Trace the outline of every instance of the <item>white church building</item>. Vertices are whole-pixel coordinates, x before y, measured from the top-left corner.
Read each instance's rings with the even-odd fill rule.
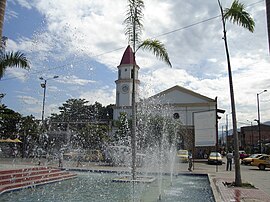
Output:
[[[171,116],[179,120],[190,132],[190,133],[194,134],[194,113],[198,112],[211,111],[215,111],[215,115],[217,108],[217,104],[216,100],[197,93],[177,85],[176,85],[157,94],[151,97],[152,98],[158,97],[160,99],[158,103],[166,105],[170,104],[173,109],[171,113]],[[138,76],[140,67],[136,63],[134,59],[132,48],[128,46],[125,51],[122,57],[120,64],[117,68],[118,68],[118,77],[116,81],[116,101],[113,113],[113,119],[118,120],[121,112],[126,112],[131,119],[132,93],[133,67],[135,62],[135,73],[136,77],[135,80],[135,84],[136,102],[138,102],[138,88],[140,81]]]

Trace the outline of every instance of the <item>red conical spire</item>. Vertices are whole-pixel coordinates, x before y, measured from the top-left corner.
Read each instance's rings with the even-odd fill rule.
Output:
[[[127,64],[133,64],[135,63],[136,65],[136,60],[135,62],[134,57],[132,49],[130,46],[131,45],[128,45],[125,51],[121,60],[120,65]]]

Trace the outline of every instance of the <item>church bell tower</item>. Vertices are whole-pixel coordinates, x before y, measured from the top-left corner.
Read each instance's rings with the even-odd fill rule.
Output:
[[[120,64],[117,68],[118,68],[118,79],[115,81],[116,85],[116,103],[114,111],[114,120],[117,120],[120,115],[120,112],[125,112],[127,113],[127,117],[130,118],[131,117],[132,97],[132,85],[134,73],[133,72],[133,66],[135,63],[135,97],[136,103],[138,100],[138,86],[140,82],[138,79],[138,73],[139,67],[136,63],[133,53],[132,48],[128,45],[122,57]]]

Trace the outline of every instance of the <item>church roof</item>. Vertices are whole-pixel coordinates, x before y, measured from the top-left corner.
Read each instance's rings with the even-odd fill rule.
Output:
[[[134,57],[132,49],[130,46],[131,45],[128,45],[123,55],[121,60],[120,65],[129,64],[134,64],[134,60],[135,61],[135,65],[136,63],[136,61],[134,59]]]
[[[215,103],[215,100],[200,94],[193,91],[187,89],[183,87],[176,85],[155,95],[150,97],[150,99],[155,98],[159,98],[163,97],[164,101],[164,102],[177,103]]]

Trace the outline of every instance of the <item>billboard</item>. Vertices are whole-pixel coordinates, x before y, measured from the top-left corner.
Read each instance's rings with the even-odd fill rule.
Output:
[[[194,123],[195,141],[195,147],[198,146],[215,146],[216,144],[216,110],[208,110],[210,111],[195,112],[193,113],[194,119]]]

